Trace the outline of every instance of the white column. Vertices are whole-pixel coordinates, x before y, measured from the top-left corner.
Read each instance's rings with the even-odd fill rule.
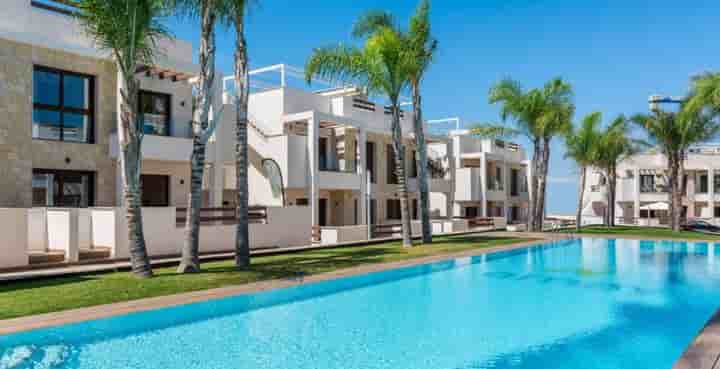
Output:
[[[714,218],[714,208],[715,206],[714,201],[714,193],[715,195],[714,186],[715,186],[714,179],[714,168],[707,168],[708,182],[708,203],[709,213],[708,213],[710,218]]]
[[[366,148],[367,136],[367,132],[362,129],[357,129],[357,141],[358,149],[357,147],[358,156],[356,159],[356,170],[361,180],[359,204],[359,224],[367,224],[367,196],[369,195],[367,192],[367,181],[369,180],[366,168],[367,156]]]
[[[637,167],[634,171],[634,204],[633,208],[634,212],[634,218],[639,219],[640,215],[640,187],[641,183],[640,178],[640,171]]]
[[[319,128],[318,123],[313,116],[307,123],[307,146],[308,168],[308,177],[309,192],[308,197],[311,208],[311,225],[316,227],[319,223],[319,140]]]
[[[481,212],[483,217],[487,217],[488,213],[487,192],[488,185],[487,170],[487,158],[485,153],[481,153],[481,165],[480,169],[481,173],[480,172],[481,184]]]
[[[451,219],[455,216],[455,201],[456,179],[456,169],[459,168],[459,164],[456,160],[456,155],[455,151],[454,138],[448,141],[446,150],[448,157],[448,163],[449,177],[451,185],[451,191],[447,194],[446,201],[446,216]],[[458,211],[457,216],[461,215]]]

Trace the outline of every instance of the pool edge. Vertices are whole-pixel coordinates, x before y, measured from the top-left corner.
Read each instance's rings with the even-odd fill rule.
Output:
[[[510,250],[526,248],[560,240],[567,240],[568,237],[557,238],[553,237],[547,237],[543,239],[535,238],[520,242],[481,249],[467,250],[462,252],[436,255],[401,261],[365,265],[318,274],[306,276],[301,279],[277,279],[255,282],[247,284],[169,295],[68,310],[29,316],[0,320],[0,336],[63,325],[113,317],[128,314],[196,303],[240,295],[292,287],[307,284],[414,266],[465,257],[496,253]]]

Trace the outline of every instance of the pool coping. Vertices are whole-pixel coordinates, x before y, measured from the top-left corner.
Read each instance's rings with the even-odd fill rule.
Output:
[[[677,360],[672,369],[715,369],[720,368],[720,310],[719,308],[689,345],[679,359]]]
[[[540,245],[544,243],[570,239],[566,235],[556,238],[545,234],[544,238],[534,238],[506,245],[495,246],[487,248],[468,250],[461,252],[436,255],[394,262],[370,264],[291,279],[275,279],[239,285],[141,299],[29,316],[0,320],[0,336],[33,330],[106,318],[133,313],[154,310],[224,298],[238,295],[254,293],[290,287],[371,273],[420,265],[458,258],[488,254]]]

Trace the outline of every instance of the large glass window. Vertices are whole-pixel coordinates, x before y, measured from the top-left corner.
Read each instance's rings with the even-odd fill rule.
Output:
[[[43,67],[35,65],[33,80],[33,118],[32,137],[39,139],[92,143],[94,130],[93,113],[94,78],[90,76]]]
[[[44,207],[88,207],[94,205],[94,173],[90,172],[83,172],[54,170],[34,169],[32,183],[33,191],[33,206]]]
[[[142,201],[142,206],[149,207],[165,207],[169,206],[170,188],[170,177],[165,175],[141,175]]]
[[[140,105],[139,110],[140,118],[143,123],[145,133],[155,135],[170,136],[170,105],[170,95],[146,91],[140,91],[139,100]]]

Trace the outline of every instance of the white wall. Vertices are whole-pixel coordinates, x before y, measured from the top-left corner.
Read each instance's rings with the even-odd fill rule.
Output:
[[[268,208],[268,224],[250,224],[250,236],[251,248],[298,246],[309,244],[311,236],[310,207],[286,207],[284,208]],[[185,237],[184,227],[176,227],[175,218],[175,208],[143,208],[143,225],[148,252],[150,256],[176,255],[180,253]],[[102,232],[95,238],[95,244],[113,242],[113,258],[129,258],[127,231],[127,223],[122,209],[115,209],[114,211],[100,210],[93,212],[95,229]],[[209,225],[200,227],[200,252],[233,251],[235,246],[235,225]],[[114,212],[114,216],[108,216]],[[108,233],[114,233],[111,237]]]
[[[20,208],[0,208],[0,225],[2,225],[2,238],[0,238],[0,268],[21,267],[29,264],[29,258],[27,253],[28,235],[28,210]]]

